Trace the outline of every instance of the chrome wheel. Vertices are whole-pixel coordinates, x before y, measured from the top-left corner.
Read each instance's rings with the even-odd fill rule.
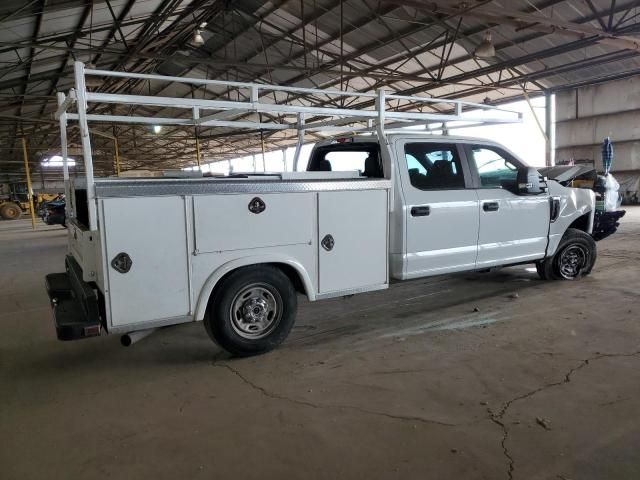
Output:
[[[558,270],[561,276],[566,279],[573,279],[579,276],[584,267],[588,264],[589,258],[589,253],[584,246],[578,244],[574,244],[566,247],[562,252],[558,260]]]
[[[245,287],[236,294],[231,303],[230,313],[233,330],[242,338],[254,340],[267,336],[276,328],[282,316],[283,307],[280,295],[275,289],[268,285],[255,283]]]

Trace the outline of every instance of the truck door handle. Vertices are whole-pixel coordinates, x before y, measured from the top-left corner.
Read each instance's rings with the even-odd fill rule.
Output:
[[[490,212],[499,210],[499,203],[497,202],[485,202],[487,203],[483,203],[483,210],[486,212]]]
[[[411,207],[411,215],[415,217],[422,216],[428,216],[430,213],[430,208],[427,204],[422,206],[415,206]]]

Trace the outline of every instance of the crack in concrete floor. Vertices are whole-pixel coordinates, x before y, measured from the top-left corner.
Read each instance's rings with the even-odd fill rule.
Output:
[[[509,430],[502,419],[508,410],[514,403],[531,397],[542,391],[558,386],[570,383],[572,375],[579,370],[589,365],[591,362],[605,358],[627,357],[631,357],[640,355],[640,351],[629,353],[599,353],[592,357],[583,360],[576,366],[570,369],[565,375],[563,379],[558,381],[549,383],[523,394],[517,396],[504,403],[498,412],[493,412],[489,409],[490,414],[489,419],[493,422],[501,427],[503,434],[501,444],[504,455],[508,461],[507,476],[508,480],[513,480],[515,469],[515,460],[510,453],[507,444],[509,434]]]
[[[379,416],[397,420],[406,421],[418,422],[426,424],[435,425],[446,427],[454,427],[470,425],[476,422],[455,424],[417,416],[410,416],[400,415],[366,409],[354,405],[334,404],[321,404],[289,397],[284,395],[272,392],[250,380],[233,367],[226,363],[213,363],[213,367],[223,368],[231,372],[243,382],[250,387],[268,398],[285,401],[299,405],[317,409],[339,409],[356,411],[365,414]]]
[[[219,368],[223,368],[230,372],[250,388],[271,399],[286,401],[291,403],[316,409],[343,409],[355,411],[366,414],[404,421],[420,422],[426,424],[448,427],[453,427],[469,425],[477,422],[471,422],[454,424],[421,417],[400,415],[366,409],[353,405],[329,404],[321,404],[294,398],[273,392],[251,380],[227,363],[218,363],[214,361],[212,365]],[[570,383],[572,375],[594,361],[606,358],[631,357],[640,355],[640,351],[628,353],[598,353],[592,357],[581,360],[579,364],[568,371],[561,380],[549,383],[513,398],[504,403],[498,412],[492,412],[490,408],[488,420],[500,426],[503,433],[501,441],[501,445],[504,455],[507,460],[507,480],[513,480],[515,472],[515,460],[510,453],[507,445],[509,430],[503,420],[509,409],[513,404],[531,397],[547,389]]]

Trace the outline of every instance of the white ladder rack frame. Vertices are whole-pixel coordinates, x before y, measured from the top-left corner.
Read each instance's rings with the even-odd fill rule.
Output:
[[[452,122],[470,122],[474,124],[497,124],[522,122],[522,113],[489,105],[457,100],[388,94],[382,88],[373,93],[318,89],[240,82],[178,77],[91,69],[86,69],[82,62],[74,62],[75,88],[66,96],[62,93],[57,94],[58,106],[55,116],[60,121],[65,193],[70,199],[66,129],[68,120],[75,120],[79,123],[85,170],[90,231],[97,230],[97,218],[92,157],[88,121],[135,124],[216,127],[263,130],[294,130],[298,132],[294,164],[297,168],[305,131],[350,132],[375,132],[381,142],[385,140],[385,131],[389,128],[395,128]],[[85,82],[87,76],[151,80],[196,85],[222,86],[233,90],[246,91],[247,101],[215,100],[88,92]],[[314,95],[323,101],[348,98],[374,102],[371,109],[299,105],[287,103],[270,103],[260,100],[263,93],[308,94]],[[87,113],[89,103],[119,104],[191,110],[189,117],[130,116]],[[410,112],[391,109],[386,105],[390,101],[404,102],[403,107],[419,108],[428,105],[446,105],[452,114]],[[252,113],[262,113],[288,117],[294,121],[282,122],[259,122],[233,118]],[[463,114],[465,108],[499,112],[508,116],[502,118],[470,116]],[[74,102],[77,106],[77,113],[66,112]],[[329,117],[310,121],[312,116]]]

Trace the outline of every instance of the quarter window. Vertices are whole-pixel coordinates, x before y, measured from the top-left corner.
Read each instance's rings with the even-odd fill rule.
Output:
[[[421,190],[452,189],[465,188],[464,176],[457,148],[454,144],[430,143],[409,143],[405,145],[405,156],[411,185]]]

